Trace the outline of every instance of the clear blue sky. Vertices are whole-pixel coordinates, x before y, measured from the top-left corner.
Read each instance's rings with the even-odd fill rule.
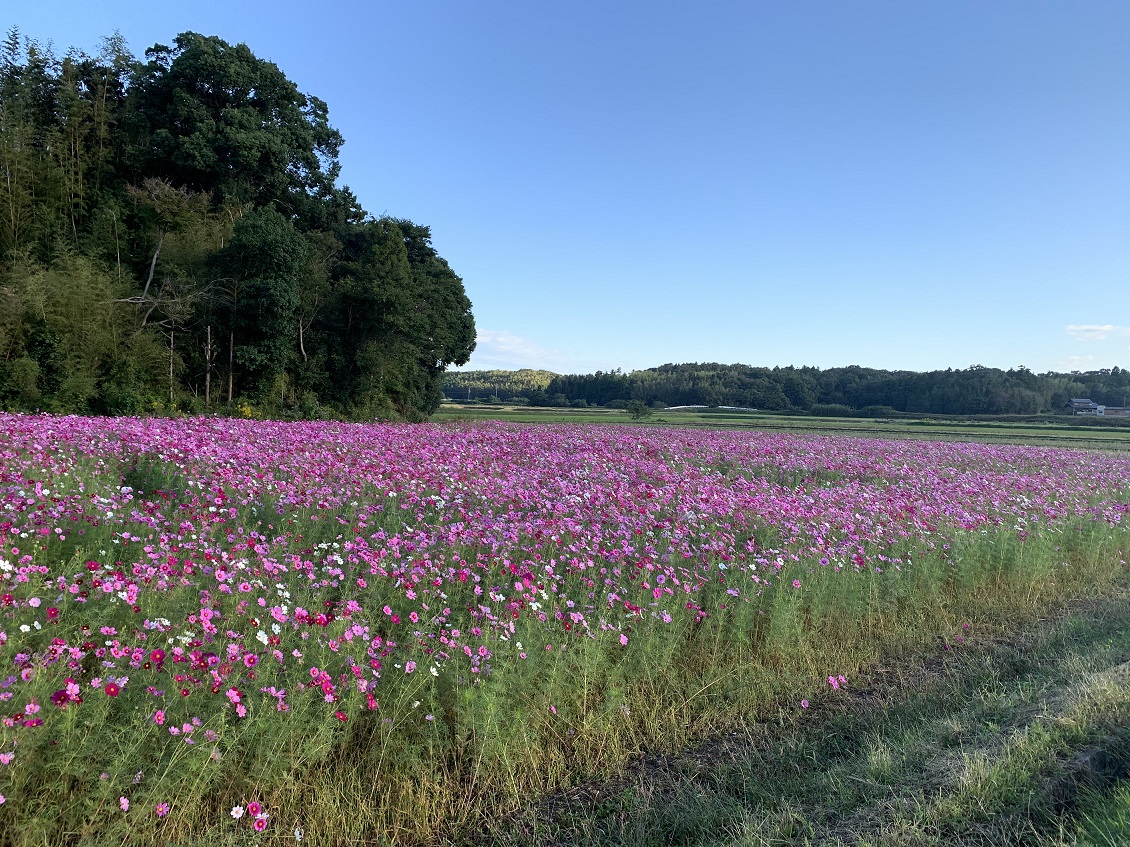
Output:
[[[831,367],[850,364],[907,370],[1026,365],[1035,371],[1130,367],[1130,6],[1126,0],[747,0],[735,2],[478,0],[163,3],[108,0],[97,4],[40,0],[7,8],[0,20],[39,40],[95,52],[100,38],[118,28],[135,54],[186,29],[248,44],[258,56],[274,61],[304,91],[329,102],[331,122],[344,134],[343,177],[367,209],[431,225],[434,245],[464,279],[481,335],[469,367],[541,367],[572,373],[690,361]]]

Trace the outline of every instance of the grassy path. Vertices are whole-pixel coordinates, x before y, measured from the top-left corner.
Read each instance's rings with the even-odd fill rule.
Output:
[[[973,634],[961,642],[940,643],[934,655],[880,669],[805,711],[786,704],[777,723],[752,725],[747,730],[683,755],[642,760],[616,785],[590,786],[553,798],[489,838],[492,844],[639,845],[673,844],[730,847],[773,845],[995,845],[1130,845],[1128,791],[1114,786],[1130,772],[1130,585],[1112,597],[1080,603],[1057,619],[1039,622],[1022,633],[995,637]]]

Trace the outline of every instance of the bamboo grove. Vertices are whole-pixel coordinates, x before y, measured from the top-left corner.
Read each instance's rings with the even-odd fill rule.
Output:
[[[327,103],[301,93],[275,64],[257,58],[247,46],[189,32],[134,58],[119,35],[105,39],[96,56],[73,50],[62,56],[12,30],[0,48],[0,407],[8,410],[119,414],[254,410],[277,417],[423,418],[437,406],[444,367],[466,362],[475,344],[474,322],[461,279],[432,247],[430,229],[409,220],[368,216],[349,189],[339,184],[341,136],[329,123]]]

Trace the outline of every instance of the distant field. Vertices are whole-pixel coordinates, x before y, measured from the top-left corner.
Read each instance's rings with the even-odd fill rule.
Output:
[[[840,434],[857,436],[927,440],[970,441],[1074,447],[1113,450],[1130,450],[1130,428],[1110,429],[1060,423],[1002,422],[808,417],[737,411],[705,409],[656,410],[650,418],[634,422],[627,411],[597,408],[565,408],[488,405],[466,406],[446,403],[431,418],[436,422],[463,420],[496,420],[526,423],[636,423],[640,425],[724,429],[744,429],[797,433]]]

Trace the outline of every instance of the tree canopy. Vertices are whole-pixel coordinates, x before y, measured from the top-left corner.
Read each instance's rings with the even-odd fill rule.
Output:
[[[397,416],[417,420],[433,412],[441,397],[440,380],[447,365],[465,363],[475,345],[475,325],[462,280],[433,248],[429,228],[403,219],[371,217],[339,180],[342,137],[329,123],[327,103],[300,91],[275,64],[256,57],[249,47],[189,31],[135,59],[119,36],[106,39],[96,56],[73,49],[61,58],[13,29],[0,47],[0,291],[0,406],[7,409],[121,413],[177,409],[199,411],[249,403],[277,415]]]
[[[1017,415],[1063,413],[1069,398],[1089,398],[1102,405],[1122,407],[1130,397],[1130,372],[1117,367],[1088,372],[1036,374],[1022,366],[1005,371],[976,365],[966,369],[925,372],[891,371],[853,366],[823,369],[812,367],[757,367],[741,364],[687,363],[669,364],[625,374],[618,371],[575,375],[560,375],[542,371],[464,371],[445,374],[442,386],[448,397],[461,400],[490,399],[549,405],[596,405],[626,408],[634,402],[648,406],[698,405],[743,407],[767,411],[824,415]],[[535,382],[528,377],[534,372],[540,376]]]

